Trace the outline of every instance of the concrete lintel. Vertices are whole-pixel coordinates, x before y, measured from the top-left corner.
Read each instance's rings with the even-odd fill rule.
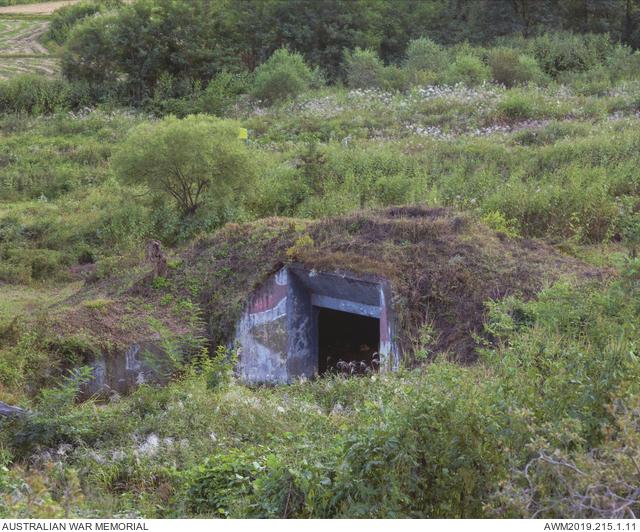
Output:
[[[324,308],[375,318],[380,318],[381,312],[380,307],[376,306],[368,305],[347,300],[340,299],[318,294],[312,294],[311,299],[312,306]]]

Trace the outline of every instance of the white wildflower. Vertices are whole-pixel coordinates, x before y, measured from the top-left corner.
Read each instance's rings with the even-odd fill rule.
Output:
[[[159,439],[157,435],[152,433],[147,438],[137,449],[137,453],[144,455],[154,455],[157,451],[159,444]]]

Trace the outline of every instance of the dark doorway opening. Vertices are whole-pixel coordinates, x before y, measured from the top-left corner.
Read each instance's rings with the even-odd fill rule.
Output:
[[[318,370],[321,375],[328,372],[333,372],[349,374],[361,374],[378,369],[378,354],[380,338],[380,328],[379,319],[325,308],[318,308]]]

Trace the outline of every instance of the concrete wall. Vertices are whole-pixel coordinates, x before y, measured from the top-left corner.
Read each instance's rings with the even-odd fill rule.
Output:
[[[318,337],[317,308],[322,307],[377,318],[380,323],[380,344],[379,349],[381,370],[394,370],[398,364],[398,354],[394,337],[393,316],[389,304],[391,292],[387,282],[382,281],[362,279],[355,276],[332,273],[321,273],[298,266],[292,266],[281,269],[255,292],[237,325],[235,343],[240,346],[239,374],[244,381],[250,383],[286,383],[301,377],[311,378],[318,373]]]
[[[236,327],[236,341],[241,347],[238,371],[244,381],[251,383],[267,382],[276,383],[284,383],[289,381],[287,369],[287,357],[289,342],[289,335],[287,313],[288,299],[288,271],[283,269],[272,277],[259,289],[254,294]]]
[[[148,341],[133,344],[123,352],[106,354],[92,362],[93,378],[82,387],[82,396],[86,398],[96,395],[109,395],[114,392],[121,394],[127,394],[143,383],[163,383],[167,381],[167,375],[163,370],[169,362],[168,357],[158,342]]]

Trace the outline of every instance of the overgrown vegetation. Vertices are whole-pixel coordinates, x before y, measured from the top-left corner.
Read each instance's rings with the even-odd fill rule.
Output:
[[[29,408],[30,416],[0,420],[0,516],[251,517],[636,517],[640,511],[637,487],[640,361],[638,357],[640,205],[640,72],[638,3],[613,0],[597,13],[581,13],[574,2],[532,2],[522,13],[501,0],[462,3],[277,0],[272,2],[141,1],[83,2],[54,13],[45,34],[46,19],[0,25],[1,39],[15,48],[46,46],[61,58],[63,76],[0,72],[0,120],[0,400]],[[394,285],[401,322],[410,341],[401,371],[350,378],[328,377],[280,388],[246,388],[233,376],[234,353],[223,345],[248,294],[262,278],[286,261],[386,275]],[[87,398],[79,392],[94,358],[121,353],[135,336],[157,338],[168,355],[161,368],[168,386],[144,385],[127,397]],[[165,272],[152,278],[142,256],[148,239],[160,240],[166,252]],[[499,22],[490,18],[497,9],[506,14]]]
[[[144,386],[130,397],[97,410],[91,402],[71,405],[68,384],[40,399],[38,415],[4,425],[5,460],[21,449],[25,440],[53,450],[50,456],[42,447],[32,456],[60,476],[17,467],[3,471],[3,515],[63,515],[65,506],[73,508],[73,514],[170,517],[181,515],[248,517],[416,517],[533,516],[629,516],[639,510],[630,489],[635,471],[623,464],[638,458],[636,393],[640,367],[634,347],[638,334],[627,326],[636,319],[637,281],[633,262],[623,278],[604,289],[561,286],[544,291],[539,302],[526,304],[514,299],[493,307],[489,327],[499,338],[499,347],[486,350],[484,363],[467,368],[441,360],[425,369],[357,378],[332,377],[278,389],[251,389],[211,376],[220,372],[219,359],[196,361],[181,380],[161,390]],[[586,508],[578,503],[596,484],[612,491],[608,496],[596,499]],[[530,483],[520,472],[530,460],[539,466],[528,470]],[[630,497],[630,504],[618,511],[619,502]],[[591,450],[598,447],[604,450],[595,456]],[[576,464],[577,473],[563,464]]]

